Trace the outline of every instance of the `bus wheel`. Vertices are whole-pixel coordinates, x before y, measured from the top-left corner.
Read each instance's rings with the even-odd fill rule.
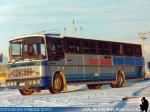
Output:
[[[19,92],[23,95],[30,95],[34,92],[33,89],[23,88],[18,90],[21,91]]]
[[[118,85],[113,83],[109,85],[113,88],[116,88],[117,86]]]
[[[120,70],[117,75],[117,79],[116,86],[117,87],[119,88],[124,86],[125,84],[125,76],[124,75]]]
[[[89,84],[87,85],[88,89],[100,89],[101,85],[99,84]]]
[[[54,76],[53,80],[53,84],[49,89],[49,90],[52,94],[56,94],[61,92],[62,91],[64,87],[63,80],[62,76],[58,73]]]

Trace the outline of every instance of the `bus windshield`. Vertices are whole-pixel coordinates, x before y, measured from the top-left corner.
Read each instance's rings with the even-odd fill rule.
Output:
[[[46,52],[45,48],[44,39],[41,37],[29,37],[25,38],[21,38],[10,41],[10,61],[15,61],[26,60],[30,59],[37,60],[45,59],[46,57]]]

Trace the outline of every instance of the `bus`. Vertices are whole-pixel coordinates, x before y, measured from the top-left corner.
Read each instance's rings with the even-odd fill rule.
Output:
[[[100,88],[104,84],[109,84],[113,87],[119,88],[127,85],[125,84],[130,81],[137,81],[144,80],[144,59],[142,55],[142,49],[140,44],[135,44],[119,42],[99,40],[81,38],[79,37],[64,36],[57,34],[48,33],[46,34],[37,34],[25,36],[18,37],[9,41],[9,53],[8,72],[8,76],[6,81],[9,88],[19,89],[20,93],[23,95],[30,95],[35,92],[40,92],[41,90],[48,89],[53,94],[63,92],[67,92],[67,85],[78,84],[85,84],[90,89],[96,89]]]

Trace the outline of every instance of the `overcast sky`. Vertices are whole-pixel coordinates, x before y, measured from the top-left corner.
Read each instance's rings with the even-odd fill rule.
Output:
[[[83,27],[82,33],[79,31],[81,35],[87,35],[87,39],[89,37],[103,40],[107,40],[120,41],[125,42],[140,43],[140,39],[138,33],[139,32],[150,32],[150,0],[0,0],[0,38],[1,38],[0,42],[1,48],[0,46],[0,51],[6,54],[8,47],[8,40],[13,37],[25,34],[30,34],[34,32],[45,30],[57,29],[58,31],[63,32],[63,28],[70,28],[72,25],[72,19],[75,19],[77,28]],[[150,55],[150,41],[150,37],[145,43],[146,55]]]

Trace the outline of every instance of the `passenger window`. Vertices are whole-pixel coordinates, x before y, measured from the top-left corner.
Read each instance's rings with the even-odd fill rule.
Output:
[[[111,51],[110,46],[110,42],[99,42],[98,45],[98,52],[103,55],[110,55]]]
[[[82,45],[84,46],[82,46],[84,54],[85,53],[89,53],[90,54],[95,53],[96,55],[96,42],[92,40],[82,40]]]
[[[47,39],[48,53],[48,59],[52,61],[57,61],[63,58],[64,58],[64,54],[63,45],[62,39],[56,38],[49,38]]]
[[[67,52],[74,53],[80,53],[81,52],[80,41],[79,39],[66,39],[66,46],[67,50],[66,48]]]
[[[118,43],[113,42],[112,41],[111,46],[112,55],[120,55],[120,44]]]
[[[133,56],[134,52],[133,45],[127,44],[122,45],[124,46],[124,55],[129,56]]]
[[[134,52],[135,56],[142,56],[142,54],[141,45],[135,45],[134,48]]]

